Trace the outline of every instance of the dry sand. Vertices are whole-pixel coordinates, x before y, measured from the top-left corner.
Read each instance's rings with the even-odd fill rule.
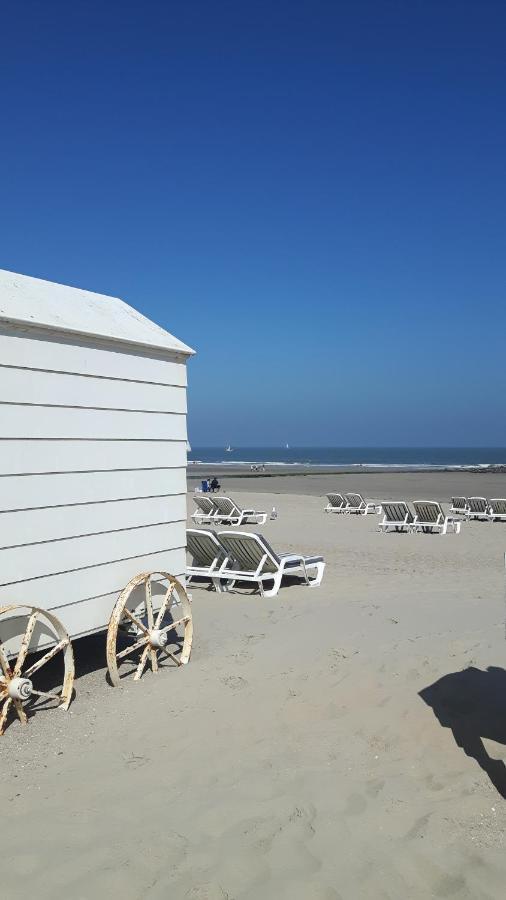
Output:
[[[81,671],[71,712],[39,713],[24,730],[15,722],[2,740],[2,896],[84,900],[118,896],[125,900],[337,900],[405,900],[409,898],[503,898],[505,881],[506,771],[506,689],[503,588],[506,524],[466,523],[459,536],[379,535],[376,517],[356,518],[324,515],[322,498],[303,494],[297,479],[289,479],[294,493],[234,492],[238,500],[269,510],[275,503],[280,517],[262,530],[277,549],[324,553],[328,564],[321,589],[287,585],[270,600],[245,594],[221,595],[193,587],[195,642],[190,664],[115,690],[107,686],[101,660],[102,638],[84,641],[76,648]],[[390,477],[389,496],[413,496],[403,475]],[[472,493],[481,493],[482,476],[475,476]],[[413,493],[434,495],[428,484]]]

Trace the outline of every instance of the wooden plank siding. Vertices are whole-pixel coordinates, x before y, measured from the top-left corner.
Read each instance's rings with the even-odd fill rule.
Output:
[[[0,478],[0,514],[8,511],[23,510],[33,510],[38,508],[67,506],[71,508],[76,504],[97,503],[161,496],[186,494],[186,469],[182,467],[170,468],[137,469],[78,472],[66,472],[18,476],[10,475]]]
[[[72,375],[53,372],[48,372],[5,366],[0,364],[0,399],[2,403],[19,404],[54,405],[71,407],[76,406],[100,409],[133,410],[180,413],[186,413],[186,391],[184,387],[101,378],[76,374]]]
[[[186,386],[186,365],[180,361],[171,360],[161,353],[144,351],[140,347],[132,352],[118,346],[60,336],[54,333],[47,335],[30,333],[26,330],[10,329],[0,323],[0,359],[2,364],[17,367],[24,366],[32,370],[80,374],[125,380],[137,380],[143,382]]]
[[[69,439],[90,440],[125,440],[138,439],[145,440],[181,441],[186,440],[186,418],[184,414],[172,413],[161,413],[115,410],[100,410],[81,407],[48,407],[33,405],[27,406],[2,404],[0,409],[2,438],[37,439],[41,438],[55,440]]]
[[[1,408],[0,411],[0,470],[4,476],[23,474],[75,473],[84,473],[133,470],[137,472],[149,469],[180,469],[186,467],[186,441],[172,442],[136,440],[116,440],[112,441],[63,439],[35,440],[12,439],[2,440]]]
[[[186,532],[186,367],[183,356],[155,351],[120,348],[102,341],[0,326],[0,603],[31,603],[56,612],[73,638],[105,627],[119,590],[138,572],[163,569],[184,579]]]
[[[127,528],[141,528],[157,523],[181,522],[186,520],[186,493],[178,495],[86,503],[0,513],[0,551],[4,548],[33,544],[41,541],[48,542],[109,531],[121,531]],[[4,580],[0,556],[0,581]]]

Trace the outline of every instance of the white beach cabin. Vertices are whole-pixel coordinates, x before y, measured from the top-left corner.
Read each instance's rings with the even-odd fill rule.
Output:
[[[185,583],[187,429],[186,424],[186,362],[194,351],[122,301],[115,298],[0,270],[0,605],[23,604],[51,611],[61,620],[71,637],[84,636],[107,627],[118,593],[136,573],[158,570],[170,573]],[[35,641],[36,629],[29,648],[45,646],[43,628]]]

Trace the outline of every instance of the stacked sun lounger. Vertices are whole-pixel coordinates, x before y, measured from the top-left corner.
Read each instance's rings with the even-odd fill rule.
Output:
[[[463,497],[453,497],[450,511],[464,516],[470,520],[493,521],[502,521],[506,520],[506,498],[493,498],[489,499],[476,496],[467,498]]]
[[[196,578],[207,580],[207,578],[219,593],[223,590],[221,579],[218,575],[218,571],[227,557],[227,553],[223,545],[214,531],[205,529],[187,529],[187,550],[192,558],[191,564],[187,566],[187,583]]]
[[[187,529],[187,546],[193,562],[187,567],[187,574],[190,579],[196,577],[209,579],[218,591],[224,590],[232,591],[237,583],[252,583],[256,585],[263,596],[269,597],[278,594],[282,579],[285,575],[302,577],[307,585],[311,587],[319,586],[324,575],[325,562],[322,556],[307,556],[291,553],[276,553],[262,535],[256,533],[236,531],[226,531],[217,533],[209,530]]]
[[[494,498],[489,500],[489,519],[493,521],[506,521],[506,498]]]
[[[448,534],[449,530],[459,534],[461,525],[461,520],[445,513],[440,503],[436,501],[415,500],[413,504],[414,513],[405,501],[384,501],[381,505],[381,510],[383,517],[378,526],[382,534],[391,531],[417,533],[415,532]]]
[[[325,512],[365,515],[379,511],[379,504],[372,500],[367,500],[359,493],[350,493],[343,494],[337,493],[330,493],[326,495],[328,502],[324,509]]]
[[[192,515],[193,521],[197,524],[226,524],[237,526],[249,523],[260,525],[266,524],[267,513],[249,509],[243,509],[229,497],[221,496],[209,497],[195,494],[194,499],[197,509]]]
[[[471,497],[467,499],[466,514],[467,518],[470,519],[487,520],[489,516],[489,504],[486,498],[482,497]]]

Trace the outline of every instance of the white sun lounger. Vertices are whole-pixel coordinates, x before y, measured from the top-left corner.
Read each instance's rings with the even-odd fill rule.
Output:
[[[223,590],[220,578],[217,573],[227,556],[227,552],[214,531],[201,529],[187,529],[187,550],[192,558],[192,563],[186,567],[187,583],[190,583],[191,579],[196,577],[210,579],[218,593]]]
[[[455,514],[466,515],[467,511],[467,499],[464,497],[452,497],[450,512]]]
[[[468,519],[488,519],[489,508],[489,504],[487,499],[483,497],[469,497],[467,503],[467,509],[466,514]]]
[[[252,509],[241,509],[231,498],[223,496],[218,496],[212,499],[216,509],[216,511],[212,521],[218,524],[228,523],[234,526],[240,526],[251,521],[256,524],[261,525],[265,524],[267,517],[267,513],[256,511]]]
[[[192,520],[197,524],[209,523],[209,524],[213,522],[217,511],[212,499],[204,495],[194,494],[193,500],[198,508],[191,516]]]
[[[494,498],[489,500],[489,518],[493,521],[497,520],[502,521],[506,520],[506,499],[502,498]]]
[[[346,502],[342,494],[338,493],[330,493],[326,495],[328,499],[328,503],[324,510],[325,512],[340,513],[344,512],[346,508]]]
[[[459,534],[461,526],[461,521],[445,514],[439,502],[419,500],[413,502],[415,512],[415,516],[412,528],[416,531],[423,531],[429,533],[435,531],[445,535],[449,529]]]
[[[229,556],[220,569],[220,576],[229,580],[228,589],[233,589],[236,582],[256,582],[262,596],[270,597],[278,593],[284,575],[300,575],[310,587],[320,586],[325,567],[324,559],[320,556],[306,557],[299,554],[287,553],[277,554],[261,534],[246,532],[232,531],[217,533]],[[310,571],[315,574],[310,578]],[[265,586],[271,584],[270,588]]]
[[[360,493],[345,493],[346,506],[344,512],[349,513],[365,515],[379,511],[379,504],[371,500],[365,500]]]
[[[414,518],[412,513],[405,501],[384,501],[381,505],[381,509],[383,513],[383,518],[379,524],[379,530],[383,533],[387,533],[388,531],[407,532],[411,531],[414,522]]]

